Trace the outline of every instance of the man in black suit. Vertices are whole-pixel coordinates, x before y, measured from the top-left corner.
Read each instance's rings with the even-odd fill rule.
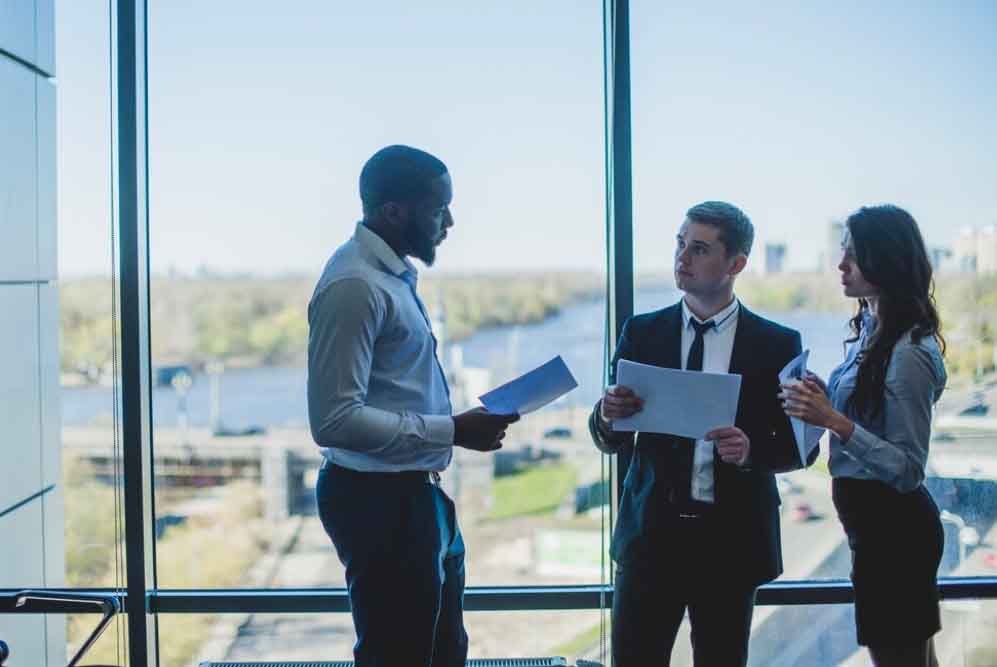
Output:
[[[706,202],[690,208],[679,231],[674,266],[676,285],[685,293],[681,302],[661,310],[636,316],[625,323],[611,367],[612,382],[590,416],[589,427],[598,449],[614,454],[627,445],[636,445],[626,477],[612,544],[612,556],[617,564],[613,614],[612,643],[615,667],[649,667],[667,665],[683,615],[689,611],[695,665],[709,667],[745,666],[756,588],[782,574],[778,494],[773,473],[801,467],[792,429],[779,401],[779,370],[802,351],[799,333],[753,314],[734,297],[734,282],[747,263],[754,235],[752,223],[738,207],[722,202]],[[615,384],[616,366],[620,358],[667,368],[735,373],[743,376],[735,425],[720,425],[699,441],[659,434],[613,431],[611,421],[634,415],[644,403],[631,389]]]

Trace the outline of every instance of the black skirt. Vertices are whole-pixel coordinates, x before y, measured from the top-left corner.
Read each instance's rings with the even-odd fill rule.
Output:
[[[880,481],[834,478],[833,483],[833,500],[852,552],[852,580],[855,592],[855,609],[858,644],[866,646],[903,646],[927,640],[941,628],[937,578],[937,573],[942,555],[944,536],[937,506],[923,485],[908,493],[901,493]]]

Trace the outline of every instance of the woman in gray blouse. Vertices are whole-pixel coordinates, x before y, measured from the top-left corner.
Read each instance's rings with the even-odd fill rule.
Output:
[[[943,547],[943,534],[937,507],[923,485],[933,409],[945,386],[944,345],[933,297],[932,270],[918,226],[907,212],[893,205],[865,207],[848,217],[843,243],[843,257],[838,266],[845,295],[858,299],[858,312],[850,322],[853,334],[846,358],[825,383],[813,374],[799,384],[786,384],[782,395],[786,413],[830,430],[830,469],[833,479],[833,499],[851,549],[858,643],[868,647],[876,667],[936,665],[932,636],[941,628],[936,578]]]

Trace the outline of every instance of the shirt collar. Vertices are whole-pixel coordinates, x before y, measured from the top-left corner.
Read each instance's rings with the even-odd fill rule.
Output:
[[[391,273],[400,277],[407,272],[412,274],[413,279],[419,274],[416,268],[408,259],[399,257],[391,247],[377,234],[370,229],[362,221],[357,223],[354,239],[373,255]]]
[[[736,316],[739,309],[739,300],[735,297],[730,304],[711,318],[715,323],[715,332],[720,333],[734,324],[737,320]],[[683,328],[690,328],[690,321],[694,319],[698,323],[702,324],[703,322],[691,312],[683,297],[681,302],[682,306]]]

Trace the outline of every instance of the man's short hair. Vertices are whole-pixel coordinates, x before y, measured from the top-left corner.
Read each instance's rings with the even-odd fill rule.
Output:
[[[388,202],[405,203],[412,203],[430,194],[432,180],[447,172],[445,164],[434,156],[424,151],[404,145],[392,145],[379,150],[367,161],[361,172],[359,182],[359,191],[365,214]]]
[[[728,257],[739,253],[749,256],[754,238],[754,228],[748,216],[740,209],[732,204],[720,201],[708,201],[696,205],[689,209],[686,214],[687,219],[696,223],[709,225],[719,229],[719,239],[724,243]]]

